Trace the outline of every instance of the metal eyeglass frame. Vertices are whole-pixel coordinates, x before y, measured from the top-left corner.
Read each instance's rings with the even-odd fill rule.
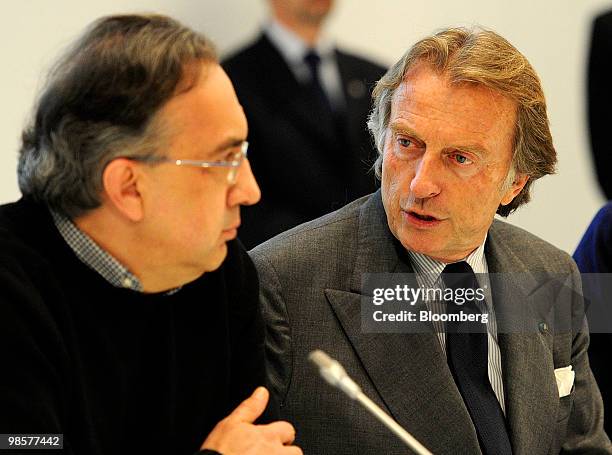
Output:
[[[186,159],[176,159],[165,157],[156,156],[142,157],[125,157],[125,158],[136,161],[150,163],[170,163],[179,166],[186,166],[202,168],[229,168],[227,179],[228,184],[232,185],[236,183],[236,181],[238,170],[242,163],[247,157],[248,148],[249,144],[248,141],[243,141],[238,152],[235,153],[231,161],[210,161]]]

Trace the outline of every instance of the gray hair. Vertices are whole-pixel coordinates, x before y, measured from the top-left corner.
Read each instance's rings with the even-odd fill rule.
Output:
[[[217,57],[213,46],[206,38],[168,17],[157,15],[116,15],[102,18],[94,22],[50,72],[47,84],[35,108],[32,123],[23,131],[18,166],[18,182],[22,193],[69,217],[74,218],[101,205],[102,175],[107,163],[120,156],[150,156],[157,153],[163,134],[162,124],[155,115],[163,104],[177,93],[177,88],[186,77],[192,85],[200,71],[199,62],[217,62]]]
[[[385,139],[390,116],[393,96],[412,66],[423,61],[441,73],[447,74],[453,84],[468,83],[479,84],[487,87],[517,103],[517,120],[514,133],[512,167],[502,187],[510,187],[515,173],[528,174],[529,179],[521,191],[510,204],[498,207],[497,213],[505,217],[530,199],[530,185],[537,179],[545,175],[554,173],[557,160],[548,121],[544,95],[538,76],[526,58],[504,38],[490,30],[480,29],[451,28],[425,38],[415,44],[379,81],[373,91],[374,105],[367,124],[378,150],[378,157],[374,166],[377,177],[381,177],[382,163]]]

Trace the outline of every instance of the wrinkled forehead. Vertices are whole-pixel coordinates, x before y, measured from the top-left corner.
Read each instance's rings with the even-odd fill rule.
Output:
[[[393,95],[389,125],[392,131],[407,132],[433,147],[483,150],[492,159],[499,161],[509,160],[513,153],[516,124],[516,102],[481,84],[462,82],[452,82],[447,75],[424,65],[409,71]]]
[[[408,70],[399,86],[393,94],[391,110],[391,119],[404,118],[411,116],[416,116],[435,121],[444,122],[449,128],[453,126],[485,134],[494,130],[498,133],[513,135],[515,130],[517,103],[504,95],[482,84],[473,82],[458,82],[452,81],[447,73],[439,71],[426,64],[417,64]]]

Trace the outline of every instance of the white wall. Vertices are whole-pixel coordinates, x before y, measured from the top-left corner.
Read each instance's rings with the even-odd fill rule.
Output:
[[[443,26],[480,24],[498,31],[507,38],[528,57],[541,77],[548,102],[552,131],[559,157],[558,175],[546,177],[535,184],[533,202],[510,217],[510,221],[544,238],[571,253],[594,213],[603,202],[593,176],[586,132],[584,93],[584,78],[591,17],[597,12],[612,6],[612,2],[601,0],[431,0],[419,2],[414,0],[340,0],[329,24],[329,32],[348,48],[364,53],[383,63],[391,64],[417,39]],[[15,173],[19,137],[39,88],[44,80],[44,71],[62,49],[92,20],[104,14],[141,11],[169,14],[212,37],[222,53],[235,48],[253,36],[265,14],[265,0],[111,0],[86,2],[74,0],[24,0],[0,2],[4,19],[0,32],[3,66],[0,78],[0,204],[19,197]]]

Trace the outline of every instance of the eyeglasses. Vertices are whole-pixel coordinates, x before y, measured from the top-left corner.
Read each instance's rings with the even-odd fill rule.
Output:
[[[142,157],[137,156],[133,157],[123,157],[135,161],[150,163],[169,163],[174,164],[177,166],[185,166],[203,168],[211,168],[215,169],[226,170],[227,174],[226,175],[227,183],[231,185],[235,184],[237,178],[238,170],[245,158],[247,158],[247,153],[249,144],[247,141],[243,141],[240,146],[240,150],[233,154],[229,161],[209,161],[185,159],[172,159],[172,158],[156,156]]]

